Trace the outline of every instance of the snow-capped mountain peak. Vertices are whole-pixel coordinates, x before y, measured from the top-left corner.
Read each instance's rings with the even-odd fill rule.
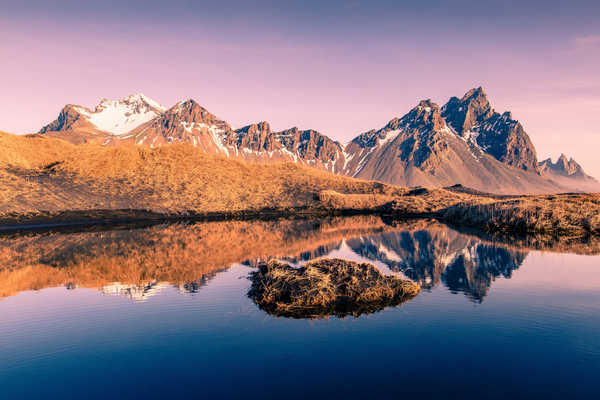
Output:
[[[88,122],[97,130],[114,135],[120,135],[126,133],[160,115],[166,110],[162,105],[142,94],[134,94],[119,100],[115,100],[103,99],[96,107],[94,111],[88,109],[83,107],[77,107],[76,111],[83,115]]]

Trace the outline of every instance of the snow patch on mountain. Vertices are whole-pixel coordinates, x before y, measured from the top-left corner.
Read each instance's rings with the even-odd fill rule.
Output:
[[[119,135],[124,134],[145,123],[156,117],[166,110],[163,106],[142,94],[132,95],[120,100],[109,100],[105,99],[96,107],[95,111],[91,112],[80,107],[77,110],[87,118],[90,123],[99,130],[115,135]]]

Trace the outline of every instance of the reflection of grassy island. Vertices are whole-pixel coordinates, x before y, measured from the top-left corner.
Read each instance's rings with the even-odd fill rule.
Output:
[[[324,317],[331,315],[343,316],[377,312],[387,306],[397,305],[416,296],[420,289],[419,284],[393,276],[384,276],[373,264],[357,263],[340,259],[317,259],[298,269],[275,261],[260,265],[256,272],[251,273],[252,284],[249,295],[259,306],[269,313],[280,316],[303,318]]]
[[[490,231],[537,232],[576,236],[600,234],[600,195],[578,194],[528,196],[496,196],[455,187],[444,189],[404,188],[378,182],[358,180],[291,163],[250,163],[208,154],[188,144],[173,145],[154,149],[136,146],[106,147],[90,144],[75,146],[57,139],[35,136],[22,137],[0,133],[0,226],[19,224],[177,218],[280,216],[287,215],[326,215],[364,213],[381,213],[396,216],[429,216],[461,224],[478,226]]]

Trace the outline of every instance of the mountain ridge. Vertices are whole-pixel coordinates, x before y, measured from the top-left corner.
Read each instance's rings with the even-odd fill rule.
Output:
[[[480,190],[498,193],[537,193],[566,191],[581,186],[580,175],[558,173],[546,161],[538,162],[535,147],[519,121],[513,119],[510,112],[498,113],[493,109],[485,92],[479,87],[470,90],[460,98],[452,96],[442,108],[429,99],[423,100],[401,117],[394,117],[380,129],[374,129],[361,133],[345,145],[313,129],[302,130],[296,127],[274,132],[268,122],[262,121],[234,129],[225,121],[212,114],[192,99],[182,101],[167,109],[143,95],[133,95],[121,100],[103,100],[94,111],[73,105],[65,106],[57,119],[41,129],[40,133],[70,141],[75,144],[90,142],[113,146],[132,144],[156,147],[185,141],[207,152],[254,162],[274,162],[291,161],[335,173],[366,179],[372,179],[404,186],[430,186],[439,187],[461,184]],[[110,124],[98,124],[94,116],[120,107],[127,111],[121,118],[114,117]],[[586,185],[592,187],[597,182],[589,176]],[[131,130],[124,132],[125,127],[134,126]]]

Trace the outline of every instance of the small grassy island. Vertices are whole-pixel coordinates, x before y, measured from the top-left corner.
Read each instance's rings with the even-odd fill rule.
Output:
[[[297,318],[321,318],[333,315],[339,316],[358,315],[377,312],[388,306],[395,306],[413,298],[420,292],[420,286],[412,281],[393,276],[385,276],[372,264],[355,262],[339,259],[317,259],[298,269],[274,260],[260,265],[257,271],[250,273],[252,284],[248,294],[260,308],[273,315]]]

